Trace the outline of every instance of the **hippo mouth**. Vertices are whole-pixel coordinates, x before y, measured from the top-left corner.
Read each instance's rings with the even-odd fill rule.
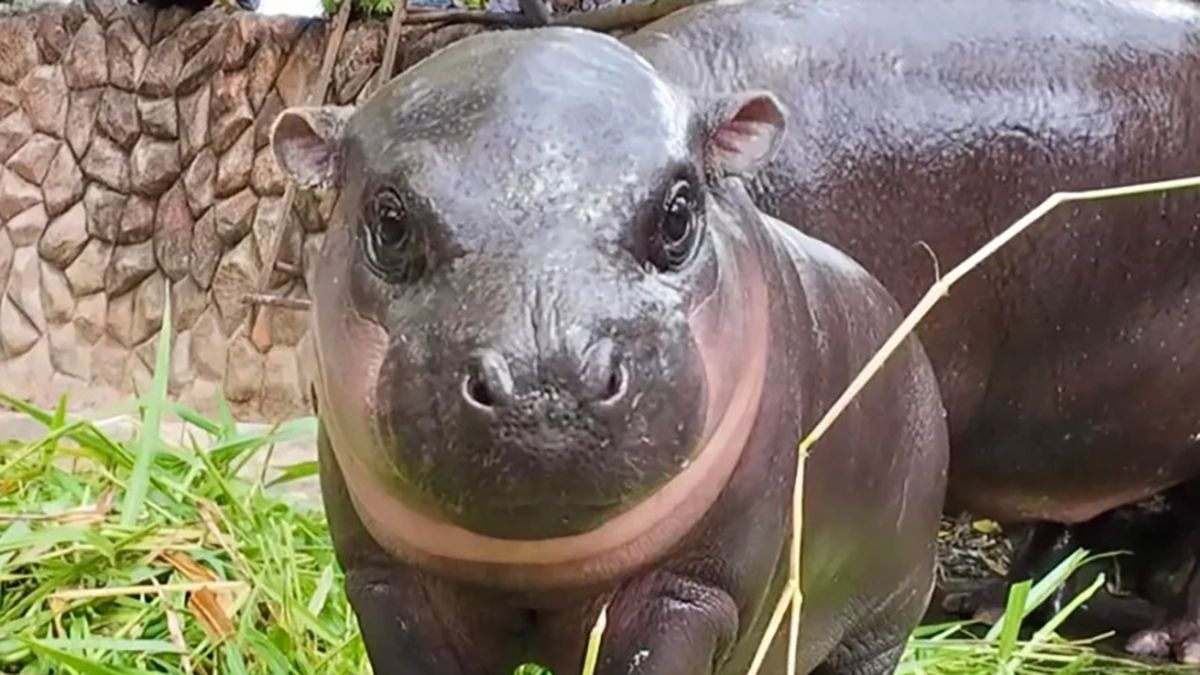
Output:
[[[449,522],[414,506],[388,489],[368,460],[353,451],[356,434],[338,414],[322,419],[356,514],[379,545],[398,559],[455,579],[513,590],[584,585],[607,581],[654,562],[685,537],[708,512],[732,477],[746,447],[757,418],[767,370],[767,290],[756,264],[752,273],[741,277],[741,288],[730,288],[732,274],[692,313],[690,321],[704,365],[708,396],[706,420],[700,443],[689,464],[654,492],[583,533],[538,539],[507,539],[480,534]],[[382,352],[375,363],[360,362],[361,378],[379,370]],[[354,333],[383,331],[374,325],[370,331],[360,323]],[[720,315],[722,311],[739,313],[741,321]],[[318,374],[319,387],[326,389],[330,382]]]

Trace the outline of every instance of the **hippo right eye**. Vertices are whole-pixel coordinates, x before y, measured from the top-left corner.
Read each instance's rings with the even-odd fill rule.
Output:
[[[398,195],[392,190],[383,190],[373,198],[367,215],[364,241],[366,256],[369,263],[378,273],[391,278],[409,278],[418,271],[412,254],[409,249],[410,230],[406,221],[404,207]]]

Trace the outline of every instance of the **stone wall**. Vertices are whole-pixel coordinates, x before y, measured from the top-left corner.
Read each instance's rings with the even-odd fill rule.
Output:
[[[223,390],[239,417],[269,421],[309,412],[307,311],[263,306],[255,318],[243,296],[255,290],[275,227],[283,227],[279,257],[266,292],[288,298],[307,298],[306,262],[319,247],[336,195],[300,192],[287,219],[280,214],[285,186],[267,146],[269,125],[282,107],[302,103],[317,81],[329,27],[325,20],[259,15],[214,7],[197,14],[178,9],[160,10],[115,0],[78,2],[0,18],[0,330],[0,390],[48,406],[69,391],[74,408],[107,403],[148,387],[166,296],[170,294],[175,333],[170,391],[187,403],[211,411],[216,391]],[[337,58],[327,100],[343,104],[357,101],[378,68],[387,31],[384,21],[351,21]],[[413,27],[404,33],[400,57],[410,63],[474,28],[453,27],[430,30]]]

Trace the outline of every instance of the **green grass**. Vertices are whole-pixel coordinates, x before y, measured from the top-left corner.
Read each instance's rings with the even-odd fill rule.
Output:
[[[240,435],[225,405],[217,419],[208,419],[166,398],[170,323],[164,324],[152,388],[140,401],[141,433],[129,443],[115,439],[91,421],[69,419],[65,400],[50,412],[1,395],[0,401],[45,424],[46,436],[33,443],[0,442],[0,673],[39,674],[219,673],[240,674],[315,673],[350,674],[370,672],[321,513],[293,506],[271,491],[262,475],[245,476],[247,463],[279,442],[314,433],[315,419],[299,418],[262,434]],[[1067,642],[1054,632],[1074,606],[1021,640],[1023,618],[1086,560],[1080,551],[1040,582],[1014,587],[1006,617],[981,638],[972,637],[964,623],[922,627],[914,634],[898,672],[908,675],[1127,673],[1173,672],[1100,656],[1088,642]],[[192,440],[174,445],[157,439],[160,421],[170,416],[188,422]],[[317,469],[311,461],[289,468],[276,482],[311,477]],[[537,666],[523,666],[516,675],[545,675]],[[1103,581],[1098,578],[1080,602]]]

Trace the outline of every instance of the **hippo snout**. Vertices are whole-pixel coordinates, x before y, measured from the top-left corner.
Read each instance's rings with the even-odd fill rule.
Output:
[[[583,355],[575,373],[566,373],[565,380],[574,380],[568,388],[575,391],[575,399],[580,405],[608,409],[614,408],[622,401],[628,389],[629,374],[612,340],[603,338],[592,345]],[[500,411],[510,408],[522,397],[527,397],[537,392],[517,390],[508,361],[500,351],[486,348],[478,351],[470,361],[462,385],[462,396],[467,405],[481,414],[494,416]]]

